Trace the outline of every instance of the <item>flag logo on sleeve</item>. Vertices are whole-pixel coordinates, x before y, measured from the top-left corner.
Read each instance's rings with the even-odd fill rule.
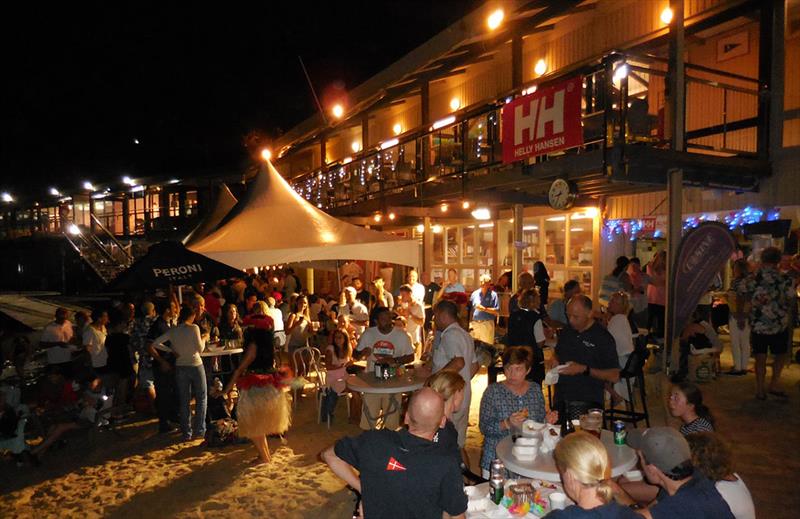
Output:
[[[406,468],[401,464],[393,457],[390,457],[386,469],[388,471],[406,471]]]

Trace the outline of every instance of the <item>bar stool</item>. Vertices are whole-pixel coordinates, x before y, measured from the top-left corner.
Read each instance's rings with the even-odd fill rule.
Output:
[[[646,347],[637,345],[636,349],[632,352],[627,361],[625,366],[620,373],[620,378],[625,381],[629,397],[626,403],[626,409],[622,410],[611,407],[605,410],[604,415],[607,429],[616,420],[620,420],[627,423],[632,423],[635,429],[639,421],[645,421],[647,427],[650,427],[649,416],[647,406],[644,373],[644,366],[646,361],[649,356],[649,352]],[[634,380],[639,389],[642,411],[636,411],[636,396],[633,391],[631,381]]]

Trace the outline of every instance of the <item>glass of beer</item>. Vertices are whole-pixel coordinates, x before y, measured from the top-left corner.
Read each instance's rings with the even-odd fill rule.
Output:
[[[590,409],[586,415],[586,419],[582,424],[582,429],[594,435],[600,439],[603,421],[603,411],[600,409]]]

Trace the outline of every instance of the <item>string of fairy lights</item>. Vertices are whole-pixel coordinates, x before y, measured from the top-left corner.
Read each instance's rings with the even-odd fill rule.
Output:
[[[685,218],[682,225],[683,232],[687,232],[704,222],[711,221],[723,223],[733,232],[743,226],[764,221],[774,221],[780,219],[780,208],[760,208],[748,206],[742,209],[725,213],[705,213],[698,216],[690,216]],[[659,238],[663,236],[663,231],[657,228],[651,233],[644,233],[644,219],[609,219],[604,222],[602,233],[607,242],[612,242],[619,237],[624,237],[632,241],[648,236],[654,238]]]

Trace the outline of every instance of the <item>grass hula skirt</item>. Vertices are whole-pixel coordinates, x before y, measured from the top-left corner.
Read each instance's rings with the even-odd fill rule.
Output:
[[[237,382],[239,397],[237,408],[238,431],[240,436],[250,438],[285,433],[289,428],[291,417],[289,401],[284,391],[286,375],[278,372],[264,374],[260,373],[251,373],[241,378]]]

